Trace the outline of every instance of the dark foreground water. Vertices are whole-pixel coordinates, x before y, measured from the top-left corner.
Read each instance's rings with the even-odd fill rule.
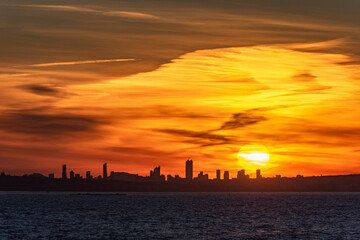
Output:
[[[73,193],[0,193],[0,239],[360,239],[360,194],[354,193],[203,193],[129,193],[117,195],[113,194],[92,194],[88,195]]]

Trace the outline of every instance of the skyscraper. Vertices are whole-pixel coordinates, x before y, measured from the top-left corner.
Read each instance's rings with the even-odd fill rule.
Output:
[[[75,175],[74,171],[70,171],[70,179],[74,179]]]
[[[160,170],[160,166],[156,167],[155,166],[153,173],[156,178],[160,178],[161,173]]]
[[[192,180],[193,178],[193,161],[191,160],[187,160],[186,163],[186,179],[188,180]]]
[[[224,171],[224,180],[229,180],[229,171]]]
[[[257,179],[261,179],[262,178],[261,171],[262,170],[258,169],[256,171],[256,177]]]
[[[103,166],[103,179],[106,179],[107,177],[107,163],[104,163]]]
[[[91,178],[91,173],[92,172],[88,171],[86,173],[86,179],[91,179],[92,177]]]
[[[65,163],[62,167],[62,177],[63,179],[67,179],[67,173],[66,169],[66,165]]]
[[[160,168],[160,166],[155,167],[153,170],[150,171],[150,179],[154,181],[161,181],[165,180],[165,176],[163,175],[161,175]]]
[[[245,178],[245,171],[243,168],[242,170],[238,171],[237,178],[240,179]]]
[[[221,170],[216,170],[216,179],[219,180],[221,179],[220,173],[221,175]]]

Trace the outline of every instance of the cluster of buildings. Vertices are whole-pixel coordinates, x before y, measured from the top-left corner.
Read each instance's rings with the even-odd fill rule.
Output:
[[[209,175],[204,173],[203,171],[199,172],[195,178],[193,175],[194,174],[193,167],[193,160],[188,159],[185,163],[185,178],[182,178],[178,175],[173,176],[168,174],[165,179],[165,175],[161,175],[160,166],[155,167],[154,169],[150,171],[150,175],[145,177],[137,174],[132,174],[125,172],[116,172],[112,171],[108,177],[107,167],[107,163],[103,163],[103,176],[99,175],[98,177],[93,177],[90,171],[86,171],[86,179],[107,179],[123,181],[136,182],[147,180],[148,181],[154,181],[158,182],[167,180],[168,181],[175,181],[198,180],[209,180]],[[62,169],[62,179],[84,179],[81,175],[72,171],[69,172],[69,178],[67,172],[67,166],[63,164]],[[212,180],[230,180],[230,176],[229,171],[223,171],[223,178],[221,178],[221,171],[219,168],[216,172],[216,178]],[[239,171],[238,170],[236,178],[231,178],[240,180],[249,179],[249,175],[246,175],[244,169],[243,169]],[[261,179],[262,177],[260,168],[256,172],[256,179]],[[54,178],[54,174],[49,174],[49,178]],[[278,175],[277,178],[281,176]]]
[[[186,163],[186,179],[189,180],[195,179],[196,180],[209,180],[209,178],[208,174],[204,174],[202,171],[199,173],[197,177],[193,178],[193,161],[191,160],[187,160]],[[245,169],[243,169],[237,172],[237,177],[231,179],[241,179],[241,180],[250,178],[250,176],[245,174]],[[223,180],[230,180],[230,176],[229,171],[224,171],[223,178]],[[216,178],[213,180],[221,180],[221,170],[219,169],[217,170],[216,171]],[[257,179],[261,179],[262,178],[261,171],[262,170],[258,169],[256,171],[256,177]],[[168,177],[170,176],[169,174]]]

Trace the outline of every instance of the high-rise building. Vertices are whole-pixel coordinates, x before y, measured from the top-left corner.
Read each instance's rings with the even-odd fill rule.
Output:
[[[238,170],[237,177],[239,179],[245,178],[245,170],[243,169],[239,171]]]
[[[216,170],[216,179],[219,180],[221,179],[221,170]]]
[[[104,163],[103,166],[103,179],[106,179],[107,177],[107,163]]]
[[[86,173],[86,179],[91,179],[91,173],[92,172],[88,171]]]
[[[154,181],[159,181],[164,180],[162,179],[166,177],[164,176],[162,176],[160,172],[160,166],[155,167],[153,170],[150,171],[150,179]]]
[[[160,171],[160,166],[156,167],[155,166],[153,173],[153,175],[157,178],[159,178],[161,174]]]
[[[201,180],[208,180],[208,174],[204,174],[202,170],[198,175],[197,178],[194,179]]]
[[[187,160],[186,163],[186,179],[188,180],[192,180],[193,178],[193,161],[191,160]]]
[[[70,171],[70,179],[74,179],[75,178],[75,174],[74,171]]]
[[[224,180],[229,180],[229,171],[224,171]]]
[[[257,179],[261,179],[262,178],[261,171],[262,170],[258,169],[256,171],[256,177]]]
[[[67,175],[66,166],[65,163],[62,167],[62,177],[63,179],[67,179]]]
[[[49,179],[54,179],[54,173],[50,173],[49,175]]]

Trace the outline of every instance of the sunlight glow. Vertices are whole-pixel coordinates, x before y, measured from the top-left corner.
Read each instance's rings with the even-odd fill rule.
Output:
[[[265,166],[268,161],[270,160],[270,156],[266,147],[262,145],[245,145],[239,150],[238,157],[239,161],[243,164],[250,165]]]

